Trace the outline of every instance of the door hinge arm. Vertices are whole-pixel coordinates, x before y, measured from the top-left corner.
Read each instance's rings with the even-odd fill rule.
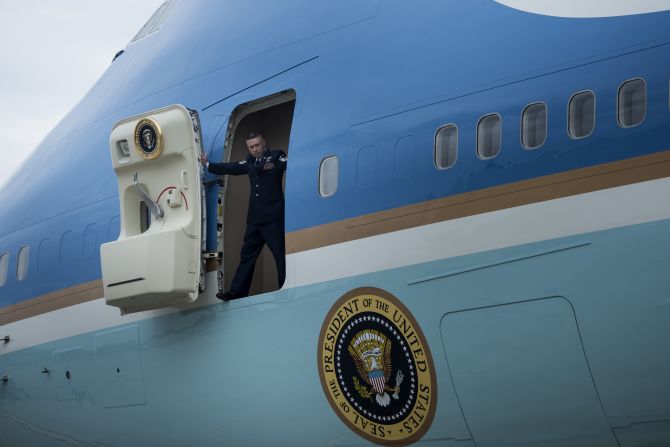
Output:
[[[133,181],[138,193],[149,209],[154,219],[159,219],[163,217],[164,213],[160,206],[152,199],[142,187],[139,183],[137,177],[137,173],[135,173]]]

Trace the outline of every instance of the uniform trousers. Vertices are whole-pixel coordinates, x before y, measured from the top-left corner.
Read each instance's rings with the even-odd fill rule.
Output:
[[[247,224],[240,256],[240,262],[229,290],[241,297],[248,296],[253,276],[254,268],[264,244],[266,244],[272,253],[276,264],[279,289],[281,288],[285,280],[286,271],[285,262],[285,250],[284,221],[259,224]]]

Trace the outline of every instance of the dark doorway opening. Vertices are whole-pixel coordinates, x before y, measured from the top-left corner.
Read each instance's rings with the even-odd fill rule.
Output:
[[[295,92],[291,90],[279,94],[238,106],[232,114],[229,123],[229,132],[227,136],[224,150],[227,160],[232,162],[244,160],[249,154],[244,138],[252,131],[262,133],[269,149],[280,149],[288,154],[291,128],[295,104]],[[221,290],[228,290],[240,260],[240,252],[243,242],[250,189],[248,176],[227,176],[223,199],[222,226],[223,230],[222,241],[223,257]],[[249,296],[278,290],[277,274],[274,259],[266,245],[257,260]]]

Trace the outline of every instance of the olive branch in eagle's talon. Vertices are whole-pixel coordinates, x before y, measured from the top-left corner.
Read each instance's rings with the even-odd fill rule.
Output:
[[[354,375],[353,380],[355,388],[359,394],[363,399],[371,399],[372,401],[372,393],[365,387],[361,385],[358,379]]]

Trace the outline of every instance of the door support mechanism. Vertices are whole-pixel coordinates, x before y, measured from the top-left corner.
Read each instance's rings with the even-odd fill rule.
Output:
[[[154,219],[159,219],[163,217],[164,213],[160,206],[152,199],[142,187],[139,183],[137,177],[137,173],[135,173],[133,182],[140,196],[145,203],[149,209]]]

